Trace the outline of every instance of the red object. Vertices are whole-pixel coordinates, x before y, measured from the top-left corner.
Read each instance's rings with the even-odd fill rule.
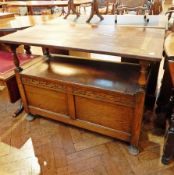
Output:
[[[13,53],[10,52],[0,51],[0,73],[3,74],[7,72],[15,69],[15,66],[13,60]],[[18,57],[20,61],[20,65],[21,65],[31,60],[33,57],[32,55],[22,54],[18,54]]]

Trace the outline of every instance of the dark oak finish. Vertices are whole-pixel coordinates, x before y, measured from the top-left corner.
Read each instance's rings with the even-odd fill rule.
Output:
[[[171,95],[172,95],[172,83],[169,69],[168,60],[173,60],[174,58],[174,34],[172,33],[170,33],[165,40],[164,45],[164,54],[165,58],[164,67],[164,73],[162,81],[162,84],[160,88],[160,92],[156,104],[157,102],[156,115],[157,113],[157,118],[156,123],[157,127],[164,129],[166,128],[166,120],[171,114],[171,105],[168,105],[169,100]]]
[[[168,118],[170,125],[166,133],[164,147],[162,159],[162,163],[164,164],[168,164],[173,157],[174,155],[174,116],[173,114],[174,106],[174,62],[172,61],[174,58],[174,49],[173,44],[174,34],[170,33],[167,37],[164,44],[165,56],[164,71],[164,75],[162,81],[162,83],[159,96],[157,100],[157,106],[156,110],[157,118],[155,122],[156,126],[165,130],[166,128],[166,124]]]
[[[169,73],[172,86],[172,93],[170,99],[168,103],[168,107],[169,105],[170,107],[169,111],[166,112],[170,113],[170,125],[166,133],[164,147],[162,159],[162,163],[164,164],[168,164],[170,162],[174,155],[174,112],[173,114],[174,110],[174,63],[173,61],[169,61],[168,64]]]
[[[16,73],[17,81],[20,86],[20,91],[24,105],[25,111],[32,114],[36,114],[81,127],[117,138],[130,142],[133,146],[138,147],[144,103],[145,89],[147,82],[148,72],[147,70],[151,62],[160,62],[162,55],[164,33],[164,29],[139,28],[98,25],[76,24],[65,24],[63,25],[46,25],[33,27],[1,38],[0,42],[8,44],[20,44],[40,46],[47,48],[51,47],[59,49],[69,50],[69,49],[81,51],[107,54],[119,56],[130,56],[139,61],[140,65],[124,64],[118,64],[98,62],[90,60],[84,60],[75,58],[66,60],[57,58],[58,64],[48,54],[49,61],[43,63],[22,71],[17,68]],[[128,38],[134,38],[130,44]]]

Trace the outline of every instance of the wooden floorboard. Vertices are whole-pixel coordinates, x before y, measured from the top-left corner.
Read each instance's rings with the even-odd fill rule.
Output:
[[[174,161],[168,166],[161,164],[161,158],[164,140],[164,137],[155,134],[152,122],[145,123],[143,125],[140,143],[141,153],[137,156],[133,156],[129,154],[127,149],[128,145],[124,142],[107,137],[81,129],[43,118],[38,118],[31,122],[26,121],[25,118],[26,114],[24,112],[17,118],[11,118],[13,112],[17,109],[18,103],[14,104],[9,103],[6,89],[0,91],[0,175],[78,175],[174,175]],[[167,0],[164,4],[164,10],[165,12],[170,5],[172,0]]]
[[[13,105],[8,102],[7,91],[5,89],[0,92],[0,175],[35,175],[39,174],[44,175],[173,175],[174,171],[174,162],[167,166],[161,164],[161,158],[164,139],[163,137],[155,134],[152,122],[150,122],[143,124],[142,132],[140,141],[141,153],[137,156],[133,156],[129,154],[127,149],[128,145],[124,142],[81,129],[43,118],[38,118],[31,122],[25,120],[26,115],[24,112],[17,118],[12,118],[11,116],[19,104],[17,103]]]

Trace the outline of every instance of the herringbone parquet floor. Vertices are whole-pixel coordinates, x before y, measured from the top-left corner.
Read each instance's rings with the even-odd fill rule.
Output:
[[[17,118],[11,118],[11,114],[15,111],[17,105],[11,105],[8,101],[6,89],[0,92],[0,175],[39,175],[37,174],[46,175],[174,175],[174,163],[172,163],[168,166],[161,165],[160,158],[162,153],[163,137],[153,134],[153,128],[149,122],[143,126],[140,145],[141,149],[141,153],[137,156],[130,155],[127,150],[127,144],[118,140],[116,140],[97,134],[60,123],[42,118],[38,118],[31,122],[25,121],[25,113],[23,113]]]
[[[9,103],[6,90],[2,90],[0,93],[0,175],[78,175],[174,175],[174,162],[167,166],[162,165],[160,161],[163,147],[164,138],[153,133],[153,127],[151,123],[147,123],[143,125],[140,144],[141,152],[138,156],[133,156],[128,153],[126,143],[84,130],[53,121],[42,118],[38,118],[31,122],[25,121],[25,113],[23,113],[17,118],[11,118],[11,116],[16,109],[18,104],[13,105]],[[171,0],[166,0],[165,4],[166,9],[171,4]]]

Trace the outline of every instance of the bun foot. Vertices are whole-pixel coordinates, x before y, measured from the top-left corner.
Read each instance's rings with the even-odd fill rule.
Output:
[[[128,148],[129,153],[132,155],[138,155],[139,153],[139,149],[136,147],[132,145],[131,144]]]
[[[12,116],[14,118],[15,118],[20,114],[23,112],[24,108],[21,102],[20,103],[18,109],[16,110]]]
[[[168,159],[164,157],[162,157],[161,161],[164,165],[168,165],[169,163],[169,159]]]
[[[30,114],[27,114],[26,119],[28,121],[33,121],[35,118],[35,116]]]

